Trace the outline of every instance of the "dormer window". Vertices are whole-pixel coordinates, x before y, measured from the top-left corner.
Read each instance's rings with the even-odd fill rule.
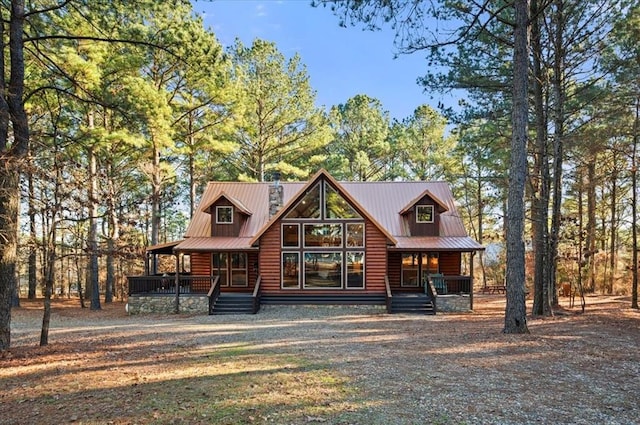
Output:
[[[233,224],[233,206],[216,206],[216,224]]]
[[[416,205],[416,223],[434,223],[434,210],[433,205]]]

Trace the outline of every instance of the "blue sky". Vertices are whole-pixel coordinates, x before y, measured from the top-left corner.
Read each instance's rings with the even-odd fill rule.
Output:
[[[298,52],[309,73],[312,87],[317,91],[317,105],[327,107],[345,102],[357,94],[365,94],[381,101],[384,110],[388,111],[392,118],[402,119],[411,115],[416,107],[426,103],[434,107],[441,101],[446,104],[451,104],[451,100],[445,99],[440,94],[426,95],[415,80],[426,73],[426,61],[423,54],[402,55],[394,59],[395,48],[393,44],[394,34],[390,29],[375,32],[365,31],[360,27],[341,28],[337,17],[327,8],[312,8],[309,0],[264,0],[260,1],[240,0],[216,0],[212,1],[193,1],[194,9],[204,17],[205,26],[211,28],[222,45],[227,46],[232,44],[236,37],[248,46],[256,38],[275,42],[279,50],[288,58]]]

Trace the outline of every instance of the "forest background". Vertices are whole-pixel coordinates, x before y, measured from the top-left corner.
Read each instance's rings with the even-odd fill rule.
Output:
[[[93,308],[126,296],[126,276],[141,273],[145,247],[181,238],[203,187],[210,180],[266,181],[277,170],[286,181],[304,180],[322,166],[339,180],[445,180],[452,186],[471,235],[490,248],[491,255],[479,256],[479,284],[505,282],[504,255],[512,125],[514,69],[513,53],[514,11],[507,2],[488,2],[481,8],[473,2],[421,3],[421,8],[408,8],[411,2],[393,1],[392,14],[377,2],[318,2],[317,7],[333,7],[337,25],[393,26],[399,53],[427,52],[429,69],[416,89],[442,93],[463,90],[467,95],[457,108],[416,105],[413,115],[393,120],[380,101],[363,92],[327,109],[316,106],[315,94],[301,55],[286,56],[268,39],[222,46],[187,1],[46,1],[2,1],[2,124],[1,150],[4,170],[12,170],[14,159],[19,159],[19,203],[8,196],[11,178],[4,178],[0,216],[4,224],[18,210],[17,257],[10,258],[11,243],[3,243],[1,286],[16,278],[14,302],[19,294],[33,299],[43,290],[63,296],[85,295]],[[525,240],[527,285],[534,296],[534,314],[550,314],[558,285],[567,282],[585,293],[630,294],[637,308],[637,148],[640,123],[640,7],[632,1],[531,0],[529,21],[528,118]],[[424,26],[426,17],[450,24],[436,27]],[[24,99],[23,110],[11,100]],[[22,74],[22,93],[15,89]]]

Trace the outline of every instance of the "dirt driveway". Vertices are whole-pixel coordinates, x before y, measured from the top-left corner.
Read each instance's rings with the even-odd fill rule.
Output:
[[[255,316],[127,316],[119,302],[94,312],[77,308],[77,301],[56,301],[48,347],[37,347],[42,313],[40,303],[23,301],[23,307],[13,311],[12,351],[0,361],[0,424],[316,424],[640,424],[640,313],[629,309],[629,299],[589,297],[586,315],[569,310],[553,318],[529,319],[530,335],[502,335],[504,295],[477,296],[475,312],[467,314],[441,314],[434,316],[388,315],[376,307],[267,306]]]

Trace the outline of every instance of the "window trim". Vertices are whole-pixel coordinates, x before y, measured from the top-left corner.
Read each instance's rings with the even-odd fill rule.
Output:
[[[424,204],[420,205],[416,205],[416,207],[415,211],[416,215],[415,220],[416,218],[416,223],[434,223],[435,213],[434,205],[430,204]],[[421,208],[427,208],[431,209],[431,220],[421,220],[419,219],[420,215],[419,210]]]
[[[304,251],[302,259],[303,266],[302,275],[302,289],[313,290],[325,291],[338,290],[342,290],[346,289],[344,279],[344,250],[335,250],[333,251]],[[341,263],[340,270],[340,286],[320,287],[307,287],[306,270],[307,266],[306,263],[306,259],[303,257],[308,254],[318,255],[329,254],[339,254]]]
[[[344,290],[366,290],[366,251],[362,250],[363,251],[345,251],[344,254],[343,264],[344,270]],[[348,255],[351,253],[354,254],[362,254],[362,287],[350,287],[349,284]]]
[[[299,248],[301,247],[301,243],[300,241],[301,237],[300,232],[300,223],[282,222],[281,223],[281,248],[290,250],[295,248]],[[284,233],[285,226],[295,226],[297,229],[297,244],[295,245],[285,245],[285,240],[284,236],[285,232]]]
[[[301,264],[301,258],[303,254],[301,251],[281,251],[281,273],[280,288],[283,290],[297,290],[301,289],[301,274],[302,272],[300,262]],[[284,255],[296,254],[298,258],[297,263],[296,271],[297,279],[297,286],[292,286],[284,287]]]
[[[216,206],[216,217],[215,215],[216,220],[216,224],[220,224],[224,225],[233,224],[234,213],[234,209],[233,206],[225,205],[223,206]],[[230,221],[220,221],[220,216],[219,212],[223,210],[224,209],[229,209],[230,211]]]

